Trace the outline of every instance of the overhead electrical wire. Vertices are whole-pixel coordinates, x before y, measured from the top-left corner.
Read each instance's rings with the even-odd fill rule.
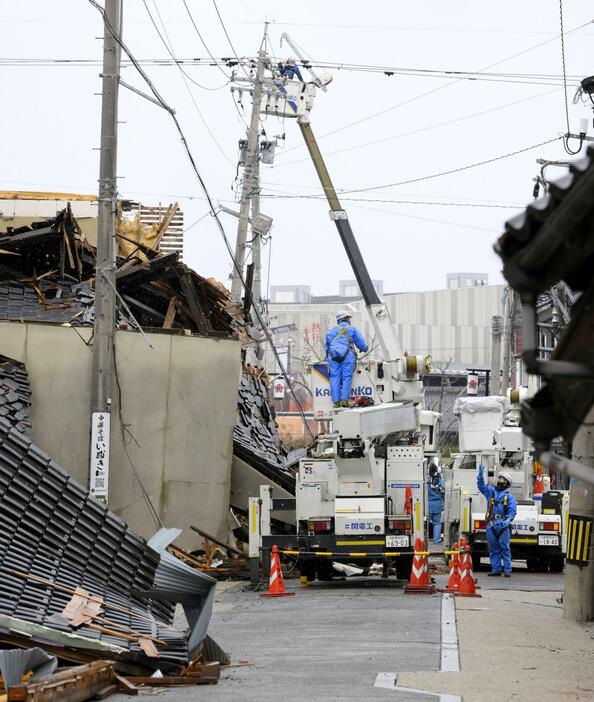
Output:
[[[566,122],[567,132],[563,140],[564,150],[570,155],[577,155],[581,150],[584,139],[580,135],[579,145],[576,151],[573,151],[569,146],[569,141],[571,132],[569,116],[569,110],[567,90],[566,64],[565,53],[564,29],[563,16],[563,0],[559,0],[560,26],[561,52],[563,80],[564,102]]]
[[[240,60],[236,50],[230,37],[224,22],[217,5],[216,0],[212,0],[212,2],[224,33],[236,59],[241,67],[247,78],[251,80],[250,74],[246,71],[242,61]]]
[[[523,205],[484,204],[464,202],[424,201],[389,199],[354,198],[341,198],[341,201],[348,202],[358,202],[387,203],[417,205],[462,207],[473,208],[517,209]],[[321,194],[303,194],[297,195],[286,193],[270,193],[272,194],[261,193],[261,198],[274,199],[300,199],[325,200],[325,195]]]
[[[544,92],[490,108],[441,122],[394,135],[387,137],[326,152],[324,156],[329,156],[369,147],[421,133],[453,124],[487,114],[551,94],[556,92],[561,88],[556,88],[553,90]],[[308,161],[308,158],[300,158],[275,164],[275,169],[302,162]],[[278,155],[282,156],[283,152]]]
[[[236,260],[234,254],[219,216],[219,212],[214,204],[204,180],[199,170],[184,133],[178,120],[175,115],[175,110],[166,102],[119,35],[116,29],[111,25],[103,8],[94,0],[88,0],[91,5],[96,8],[103,18],[105,26],[113,38],[128,57],[146,83],[159,105],[168,112],[175,126],[193,171],[206,198],[211,211],[229,254],[234,267],[243,286],[246,295],[266,337],[302,417],[304,426],[313,441],[314,437],[309,426],[302,405],[291,386],[287,372],[283,365],[269,330],[263,319],[250,291],[247,286],[243,273]]]
[[[490,64],[478,70],[471,73],[467,73],[433,89],[414,96],[406,100],[361,118],[325,133],[318,137],[318,140],[322,139],[363,123],[394,110],[433,94],[457,83],[461,80],[470,75],[474,76],[483,73],[488,70],[527,53],[558,39],[558,34],[553,37],[507,57]],[[572,33],[592,23],[592,19],[570,30],[567,34]],[[298,145],[282,152],[285,154],[295,149],[301,148],[305,145]]]
[[[504,154],[481,161],[472,163],[467,165],[428,175],[387,184],[364,187],[365,188],[346,189],[339,191],[339,194],[367,192],[377,190],[425,181],[461,172],[509,158],[520,154],[555,142],[563,138],[558,136],[551,139]]]
[[[194,96],[187,82],[189,80],[200,88],[205,88],[192,79],[184,70],[180,65],[176,63],[177,67],[181,73],[184,84],[196,111],[209,135],[221,154],[230,165],[234,167],[234,164],[228,156],[220,144],[210,127],[206,119],[202,113]],[[176,60],[175,54],[172,47],[167,42],[161,33],[151,13],[146,0],[142,0],[147,13],[161,41],[174,61]],[[164,30],[166,34],[165,26],[163,25]]]

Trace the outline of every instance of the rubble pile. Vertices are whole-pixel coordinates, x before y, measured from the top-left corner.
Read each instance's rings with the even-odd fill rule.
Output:
[[[180,561],[165,550],[180,532],[175,529],[162,529],[148,542],[130,530],[126,523],[95,498],[45,453],[21,430],[30,428],[28,413],[30,398],[26,368],[13,360],[0,356],[0,409],[9,408],[5,416],[0,416],[0,645],[27,648],[35,645],[65,661],[86,662],[98,659],[114,660],[116,669],[143,675],[157,670],[177,675],[209,648],[226,657],[207,636],[216,580]],[[188,625],[173,622],[176,603],[182,603]]]
[[[290,470],[285,467],[285,458],[280,446],[273,410],[267,399],[267,376],[261,369],[250,366],[245,366],[238,391],[238,419],[233,433],[234,451],[235,455],[257,468],[266,476],[278,482],[294,493],[294,478]]]
[[[96,249],[85,240],[71,211],[68,207],[52,219],[18,228],[8,228],[6,233],[0,233],[0,319],[12,320],[68,323],[78,325],[93,324],[95,259]],[[126,255],[118,255],[116,262],[116,288],[125,305],[119,305],[120,323],[131,328],[139,325],[151,330],[188,330],[192,333],[213,336],[245,335],[245,324],[232,305],[224,288],[202,277],[181,262],[177,252],[163,254],[145,243],[155,241],[150,236],[133,239],[125,234],[117,234]]]

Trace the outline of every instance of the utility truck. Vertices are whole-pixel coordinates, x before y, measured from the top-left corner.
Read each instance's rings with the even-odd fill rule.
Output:
[[[437,455],[440,415],[423,409],[423,386],[418,374],[429,370],[429,357],[405,354],[400,345],[386,305],[378,296],[356,241],[347,215],[340,202],[317,144],[309,121],[317,87],[325,91],[331,77],[317,77],[286,33],[282,38],[289,43],[313,76],[309,83],[272,77],[264,79],[265,93],[261,109],[264,113],[296,118],[330,207],[330,217],[336,226],[361,292],[373,329],[380,357],[358,365],[355,382],[370,389],[364,394],[374,402],[371,406],[340,409],[331,408],[329,394],[316,394],[314,407],[316,418],[328,421],[328,431],[319,437],[306,458],[301,459],[296,480],[296,535],[270,536],[270,520],[275,511],[288,508],[287,500],[273,500],[268,486],[262,486],[260,496],[250,499],[250,553],[253,569],[262,553],[265,572],[267,555],[273,544],[298,556],[302,575],[309,578],[329,579],[334,574],[333,563],[357,562],[365,566],[378,561],[383,563],[385,576],[393,559],[398,577],[408,578],[412,564],[415,538],[424,534],[425,504],[424,479],[427,457]],[[320,375],[328,371],[322,363],[318,368]]]
[[[524,388],[510,391],[508,397],[486,397],[458,398],[454,409],[459,421],[460,453],[453,454],[450,466],[445,469],[446,493],[444,516],[446,538],[450,546],[464,536],[470,541],[474,569],[479,570],[482,557],[488,556],[485,514],[487,507],[485,497],[477,490],[476,479],[479,464],[484,465],[488,482],[494,483],[499,470],[508,472],[513,480],[511,490],[518,500],[517,514],[511,526],[511,546],[513,560],[525,560],[529,570],[561,572],[563,568],[566,539],[565,528],[568,516],[568,494],[561,491],[535,491],[535,468],[528,439],[520,427],[520,402],[526,395]]]

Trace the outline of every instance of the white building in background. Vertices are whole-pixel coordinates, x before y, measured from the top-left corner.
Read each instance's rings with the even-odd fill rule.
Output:
[[[457,289],[471,287],[479,287],[488,285],[488,273],[470,273],[458,272],[456,273],[451,273],[447,274],[447,289]]]
[[[491,317],[502,314],[503,285],[486,285],[466,286],[433,291],[389,294],[383,295],[403,348],[411,354],[432,355],[434,367],[467,368],[491,368]],[[294,325],[287,344],[290,349],[291,361],[290,365],[293,372],[325,357],[324,342],[327,331],[334,325],[337,312],[346,309],[352,310],[352,323],[359,328],[369,342],[373,344],[373,329],[362,299],[337,296],[318,297],[310,296],[310,302],[270,302],[269,307],[271,329]],[[274,363],[271,352],[267,351],[266,369],[274,369]]]

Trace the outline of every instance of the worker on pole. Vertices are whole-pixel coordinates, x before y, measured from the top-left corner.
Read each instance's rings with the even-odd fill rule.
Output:
[[[495,487],[487,484],[484,479],[484,466],[480,464],[477,479],[477,487],[487,500],[486,529],[491,565],[489,576],[501,576],[503,560],[503,577],[510,577],[512,572],[511,551],[511,524],[516,515],[517,503],[515,496],[510,492],[511,482],[511,477],[509,473],[503,472],[498,473]]]
[[[360,331],[351,325],[351,315],[347,312],[339,312],[336,317],[337,325],[330,329],[326,336],[326,356],[329,364],[331,396],[335,407],[348,407],[351,393],[352,379],[356,365],[356,349],[367,353],[368,347]]]
[[[427,478],[428,514],[428,519],[433,528],[433,544],[441,544],[442,516],[445,498],[445,484],[436,459],[432,457],[429,467],[429,474]]]

